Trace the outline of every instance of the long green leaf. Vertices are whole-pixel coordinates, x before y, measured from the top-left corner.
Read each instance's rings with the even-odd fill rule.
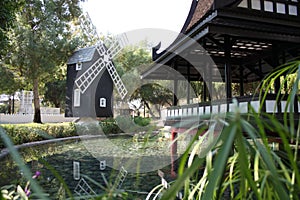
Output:
[[[216,158],[215,163],[214,163],[212,172],[209,174],[208,179],[208,184],[204,193],[203,198],[204,199],[213,199],[215,190],[216,190],[217,186],[218,184],[219,186],[220,179],[223,175],[225,170],[228,157],[232,149],[233,142],[236,134],[237,128],[236,124],[230,124],[229,126],[225,128],[221,135],[221,139],[224,143],[221,146]]]
[[[186,179],[189,179],[195,172],[195,171],[199,170],[199,166],[203,165],[204,159],[196,158],[193,163],[188,169],[184,171],[184,173],[180,176],[178,178],[175,182],[163,195],[161,199],[162,200],[168,200],[175,199],[177,192],[180,191],[184,184]]]
[[[43,194],[45,194],[41,187],[38,184],[32,177],[32,174],[28,168],[24,163],[24,162],[19,154],[17,150],[14,146],[10,139],[5,132],[5,131],[1,126],[0,128],[0,137],[8,149],[12,158],[17,164],[17,165],[24,174],[25,178],[30,181],[32,189],[33,189],[34,193],[36,193],[40,200],[41,199],[49,199]]]

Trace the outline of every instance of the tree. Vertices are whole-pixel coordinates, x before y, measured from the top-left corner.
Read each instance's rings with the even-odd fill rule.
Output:
[[[59,108],[63,109],[64,104],[65,100],[66,80],[54,80],[56,81],[52,81],[45,84],[45,90],[44,101],[48,102],[52,104],[57,108]]]
[[[2,65],[0,63],[0,72],[1,76],[0,81],[0,93],[2,93],[11,94],[15,92],[17,87],[17,83],[12,72],[11,72],[6,68]]]
[[[167,104],[171,106],[173,97],[173,93],[169,90],[157,83],[147,84],[142,84],[138,73],[144,70],[152,63],[151,54],[149,50],[147,49],[148,47],[147,41],[143,41],[136,45],[128,46],[122,50],[118,56],[114,61],[119,74],[123,75],[123,73],[127,73],[122,78],[125,82],[126,87],[130,90],[135,88],[140,85],[142,85],[133,91],[128,91],[131,95],[128,101],[132,101],[131,105],[139,114],[139,110],[142,104],[147,108],[152,116],[156,116],[155,115],[151,108],[153,105],[160,115],[160,107]]]
[[[1,61],[3,56],[5,56],[7,48],[9,44],[9,41],[7,36],[7,32],[11,26],[12,26],[15,19],[15,12],[19,9],[23,2],[24,1],[18,0],[1,0],[0,3],[0,11],[1,15],[0,20],[0,61]]]
[[[0,20],[0,72],[1,76],[0,81],[0,93],[12,94],[15,92],[17,83],[14,78],[14,74],[9,70],[6,67],[3,62],[3,58],[6,57],[8,48],[9,46],[9,38],[7,37],[7,33],[12,26],[15,19],[15,14],[16,12],[24,2],[23,1],[11,0],[3,0],[1,1],[0,2],[0,11],[1,15]]]
[[[11,42],[10,56],[8,60],[11,68],[19,77],[23,77],[26,83],[33,88],[34,100],[34,122],[41,123],[40,107],[39,90],[43,83],[44,83],[51,79],[59,66],[66,61],[71,52],[72,52],[80,45],[79,38],[74,35],[72,30],[75,26],[73,22],[81,13],[79,5],[79,0],[49,0],[45,1],[41,0],[30,0],[25,2],[17,14],[15,27],[10,31],[9,38]]]
[[[4,93],[9,95],[14,96],[15,92],[19,86],[20,85],[19,82],[16,81],[14,77],[14,74],[6,68],[1,64],[0,65],[0,72],[1,76],[0,81],[0,94]],[[4,107],[8,109],[6,111],[9,113],[13,113],[14,111],[14,97],[12,101],[10,97],[8,105],[7,105]]]
[[[147,41],[143,41],[137,45],[133,45],[125,47],[119,54],[115,60],[114,61],[119,74],[121,75],[125,72],[129,72],[138,67],[141,68],[141,67],[149,65],[152,61],[151,59],[151,55],[149,50],[147,50]]]
[[[155,83],[150,83],[152,84],[147,84],[143,85],[134,92],[130,99],[131,100],[141,99],[141,101],[147,108],[152,116],[155,116],[151,109],[149,104],[155,105],[155,107],[158,112],[160,118],[160,106],[166,105],[166,104],[170,106],[172,105],[173,95],[172,91],[169,90],[160,85]]]

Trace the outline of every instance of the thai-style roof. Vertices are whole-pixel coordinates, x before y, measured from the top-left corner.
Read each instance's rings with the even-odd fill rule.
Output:
[[[142,78],[159,79],[166,77],[161,71],[155,72],[162,65],[173,66],[175,61],[177,68],[176,70],[187,77],[187,72],[186,68],[190,65],[184,58],[180,58],[177,52],[183,52],[188,56],[198,62],[203,54],[199,49],[194,49],[189,40],[192,39],[200,44],[205,49],[207,54],[212,58],[216,65],[214,66],[212,71],[217,70],[225,77],[224,63],[229,62],[232,66],[232,82],[239,82],[242,76],[245,82],[251,82],[260,80],[276,66],[283,62],[287,61],[300,55],[300,0],[197,0],[193,0],[190,11],[179,35],[170,46],[160,53],[156,53],[159,48],[158,46],[153,49],[153,59],[156,63],[142,74]],[[199,80],[199,74],[191,69],[190,80]],[[225,43],[230,46],[230,58],[225,57]],[[273,59],[278,57],[278,62]],[[228,43],[224,42],[228,37]],[[242,67],[242,70],[238,69]]]
[[[203,17],[212,7],[214,0],[203,0],[198,2],[197,1],[197,5],[194,13],[193,14],[192,18],[186,30],[186,32],[192,28],[190,27],[192,27],[200,21]]]
[[[188,26],[185,31],[186,34],[194,25],[195,25],[211,10],[221,7],[226,7],[230,6],[235,5],[239,2],[241,2],[241,0],[225,0],[227,1],[221,0],[216,1],[214,0],[197,0],[199,1],[194,1],[198,3],[197,4],[196,8],[193,14]]]
[[[80,62],[82,63],[91,61],[94,55],[96,49],[95,46],[93,46],[91,47],[83,48],[78,50],[73,53],[73,54],[69,59],[67,63],[68,65],[73,64]]]

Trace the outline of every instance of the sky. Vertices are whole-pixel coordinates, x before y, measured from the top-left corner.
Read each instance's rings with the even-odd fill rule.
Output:
[[[141,35],[155,45],[159,40],[163,40],[163,46],[167,45],[175,39],[177,34],[179,33],[186,19],[192,2],[192,0],[118,0],[88,0],[82,4],[84,11],[88,12],[93,23],[97,28],[98,33],[107,34],[109,33],[115,35],[123,33],[131,33],[135,32],[133,38],[138,36],[143,37]],[[149,37],[162,35],[159,38],[153,39]]]
[[[192,0],[122,0],[87,0],[83,5],[84,10],[88,12],[94,24],[96,25],[99,32],[117,34],[135,29],[150,28],[159,28],[179,32],[183,25],[188,14]]]

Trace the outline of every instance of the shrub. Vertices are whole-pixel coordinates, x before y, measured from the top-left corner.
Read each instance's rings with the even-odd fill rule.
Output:
[[[151,118],[145,118],[139,117],[135,117],[134,120],[135,124],[139,125],[140,126],[146,126],[150,124],[151,120]]]
[[[46,139],[57,138],[68,137],[77,135],[76,129],[74,124],[72,123],[60,123],[58,124],[2,124],[1,127],[3,127],[7,134],[15,145],[19,145],[20,144],[29,142],[45,140]],[[4,148],[4,145],[0,139],[0,148]]]
[[[119,127],[117,124],[116,120],[113,118],[108,118],[106,119],[101,121],[100,124],[101,127],[103,132],[106,134],[112,134],[123,133],[123,132]]]
[[[138,117],[133,118],[130,116],[119,116],[115,118],[116,119],[110,118],[101,121],[100,124],[102,129],[105,134],[109,134],[124,133],[124,132],[129,133],[139,132],[143,131],[152,130],[155,128],[151,126],[150,125],[151,120],[150,118],[146,118]]]
[[[1,104],[0,107],[0,113],[7,113],[8,111],[8,105],[6,104]]]

